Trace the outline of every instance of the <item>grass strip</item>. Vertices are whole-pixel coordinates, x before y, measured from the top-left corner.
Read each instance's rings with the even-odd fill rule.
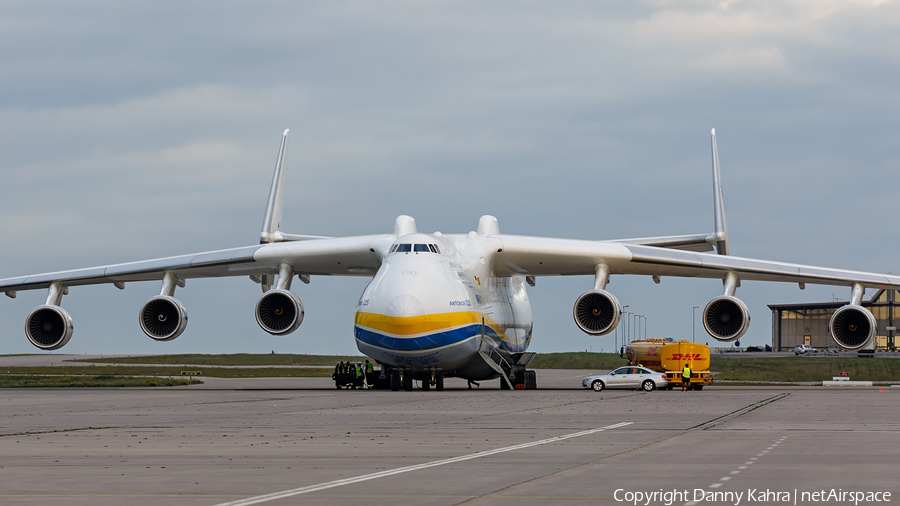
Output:
[[[716,378],[724,380],[765,381],[783,381],[800,382],[829,380],[845,371],[852,380],[867,381],[900,381],[900,360],[893,358],[820,357],[803,357],[743,358],[725,358],[713,356],[711,360],[711,371],[722,371]]]
[[[333,366],[339,362],[343,361],[364,362],[369,357],[361,356],[308,355],[294,354],[173,354],[171,355],[163,355],[103,358],[99,359],[76,359],[71,362],[86,362],[120,364],[189,364],[222,366],[283,365],[294,365],[298,366],[309,365],[324,365]]]
[[[88,376],[53,376],[9,375],[3,374],[0,378],[0,388],[48,388],[71,387],[156,387],[179,386],[202,383],[203,381],[178,378],[142,377],[119,377],[110,375]]]
[[[210,368],[174,365],[164,367],[130,366],[113,365],[105,366],[82,366],[66,365],[64,366],[32,366],[12,367],[8,368],[8,374],[33,375],[58,375],[81,376],[117,375],[178,378],[187,377],[182,372],[196,373],[192,376],[218,377],[222,378],[277,377],[330,377],[332,371],[328,369],[274,367],[246,368]],[[0,376],[6,376],[5,372],[0,369]]]
[[[606,370],[620,367],[628,363],[626,359],[620,358],[618,354],[612,353],[564,352],[566,353],[545,353],[537,354],[534,359],[528,367],[534,369],[591,369]]]

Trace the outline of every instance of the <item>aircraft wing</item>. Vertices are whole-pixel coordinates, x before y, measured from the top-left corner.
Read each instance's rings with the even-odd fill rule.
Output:
[[[499,275],[528,275],[537,276],[560,275],[594,275],[599,264],[608,264],[610,274],[622,274],[713,278],[722,279],[729,272],[734,272],[741,280],[773,281],[848,286],[858,283],[866,287],[900,289],[900,276],[847,270],[670,249],[659,247],[629,244],[507,235],[490,236],[503,244],[494,259],[495,272]]]
[[[180,279],[276,274],[280,263],[289,263],[296,274],[313,275],[331,275],[372,276],[381,264],[381,259],[395,237],[387,234],[276,243],[198,253],[142,261],[0,279],[0,291],[10,293],[22,290],[48,288],[51,283],[58,282],[64,286],[73,286],[140,281],[162,280],[166,272],[170,272]]]
[[[641,238],[609,240],[604,242],[616,243],[630,245],[641,245],[700,252],[712,251],[717,240],[716,234],[695,234],[691,235],[666,236]]]

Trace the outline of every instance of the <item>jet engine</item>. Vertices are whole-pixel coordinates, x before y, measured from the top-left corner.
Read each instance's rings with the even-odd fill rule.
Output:
[[[302,322],[304,317],[304,310],[300,298],[291,291],[282,289],[272,289],[265,293],[258,301],[255,312],[257,322],[263,330],[274,335],[286,335],[296,330]]]
[[[140,326],[144,333],[153,339],[159,341],[170,341],[182,334],[186,327],[188,320],[186,309],[180,301],[171,296],[161,295],[152,298],[142,306],[139,315]]]
[[[703,310],[702,319],[705,330],[715,339],[722,342],[730,342],[738,339],[745,334],[749,327],[750,321],[749,311],[743,301],[733,296],[727,295],[722,295],[709,302]]]
[[[829,322],[829,331],[834,341],[847,350],[863,349],[871,343],[876,333],[877,322],[871,312],[858,305],[848,304],[838,309],[833,315]]]
[[[26,336],[33,345],[43,350],[55,350],[61,348],[71,339],[74,329],[72,318],[62,307],[54,305],[42,305],[33,310],[26,319],[25,326]]]
[[[616,297],[612,294],[604,290],[592,290],[583,294],[576,300],[573,310],[573,316],[578,327],[584,332],[591,335],[604,335],[612,331],[618,325],[621,315],[622,309]]]

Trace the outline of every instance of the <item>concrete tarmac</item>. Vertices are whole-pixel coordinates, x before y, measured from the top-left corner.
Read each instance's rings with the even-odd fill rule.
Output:
[[[891,492],[893,501],[900,498],[896,464],[900,459],[900,388],[748,387],[709,387],[701,392],[588,391],[580,389],[580,378],[589,371],[538,371],[539,391],[500,391],[496,380],[469,391],[464,381],[449,380],[445,392],[337,391],[326,378],[206,379],[203,385],[169,388],[91,389],[10,389],[0,391],[0,505],[103,505],[336,504],[360,505],[625,504],[626,492],[688,491],[669,504],[691,503],[696,491],[741,493],[744,504],[748,490],[790,492],[831,491]],[[697,504],[736,504],[734,498]],[[278,498],[258,497],[281,491],[293,491]],[[336,480],[347,480],[343,485],[321,486]],[[402,468],[431,462],[433,467]],[[582,433],[623,423],[629,425]],[[663,497],[648,504],[667,504]]]

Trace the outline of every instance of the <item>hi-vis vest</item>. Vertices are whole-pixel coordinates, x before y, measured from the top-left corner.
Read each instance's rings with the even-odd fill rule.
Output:
[[[682,377],[685,378],[690,378],[691,374],[691,371],[689,366],[687,365],[686,364],[682,372]]]

